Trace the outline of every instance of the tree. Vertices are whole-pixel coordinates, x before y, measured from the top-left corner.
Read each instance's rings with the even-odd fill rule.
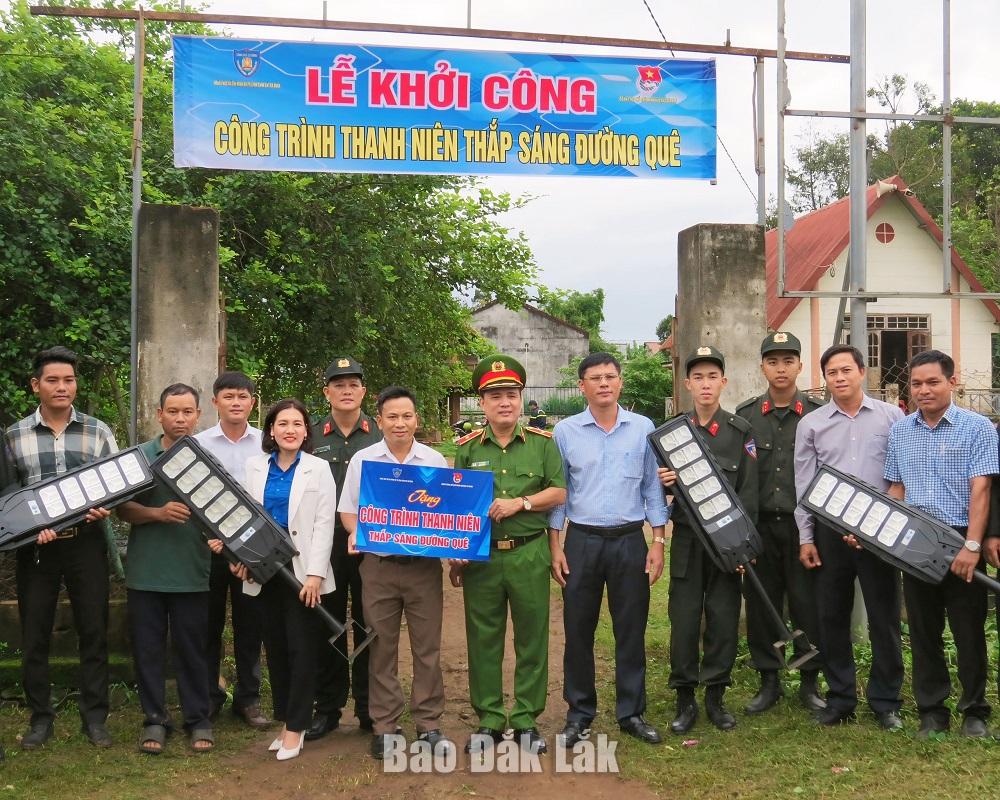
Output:
[[[576,290],[552,289],[542,286],[537,286],[538,296],[536,302],[539,307],[548,313],[587,331],[590,339],[590,352],[600,352],[612,350],[612,346],[603,340],[600,333],[600,327],[604,320],[603,308],[605,295],[601,287],[588,292],[581,292]]]
[[[656,328],[655,334],[658,341],[663,342],[671,335],[674,318],[674,314],[669,314],[659,322]]]
[[[795,159],[800,166],[796,169],[788,169],[787,181],[793,192],[791,204],[795,213],[803,213],[819,209],[847,195],[849,185],[849,169],[844,168],[849,162],[849,139],[847,134],[839,134],[830,138],[823,138],[812,135],[809,143],[795,150]]]
[[[513,306],[523,303],[535,278],[535,262],[525,239],[498,224],[496,218],[519,203],[465,178],[230,172],[172,167],[172,72],[170,40],[164,24],[147,23],[144,106],[144,201],[212,205],[220,211],[220,276],[226,302],[229,362],[258,379],[266,402],[291,393],[318,402],[322,371],[333,354],[347,351],[364,363],[370,386],[405,383],[419,394],[424,416],[437,417],[438,403],[450,387],[468,385],[465,357],[486,351],[486,345],[469,325],[469,310],[461,298],[475,294]],[[132,26],[117,22],[31,17],[22,1],[0,18],[0,251],[4,335],[0,341],[0,386],[9,416],[25,413],[30,404],[25,377],[33,350],[50,343],[66,343],[84,355],[85,403],[102,404],[101,415],[112,421],[126,407],[121,388],[128,383],[131,208],[129,163],[132,107]],[[170,32],[208,33],[191,25],[171,27]]]
[[[673,395],[673,373],[663,353],[650,353],[646,346],[636,345],[628,348],[622,370],[623,378],[623,387],[620,401],[623,406],[650,418],[657,426],[665,420],[665,398]]]

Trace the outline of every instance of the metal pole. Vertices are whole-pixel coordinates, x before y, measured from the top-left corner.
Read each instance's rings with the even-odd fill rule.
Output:
[[[144,20],[141,5],[135,25],[134,60],[134,112],[132,154],[132,229],[131,256],[130,348],[130,385],[129,442],[131,446],[137,444],[138,368],[138,234],[139,216],[142,199],[142,129],[143,107],[143,75],[145,44]]]
[[[764,81],[764,62],[762,58],[755,58],[755,105],[756,111],[754,120],[756,129],[755,165],[758,178],[757,185],[757,196],[758,224],[764,227],[766,220],[766,192],[765,169],[765,104]]]
[[[467,0],[467,28],[471,30],[472,28],[472,0]]]
[[[950,34],[950,0],[943,0],[943,114],[945,118],[942,124],[943,198],[942,214],[943,218],[942,264],[943,292],[947,293],[951,292],[952,263],[952,222],[951,218],[952,190],[952,126],[950,118],[952,112],[951,97]]]
[[[776,60],[777,82],[776,94],[777,98],[776,140],[777,160],[777,247],[778,269],[776,293],[778,297],[783,297],[785,292],[785,143],[785,117],[784,112],[789,103],[787,79],[785,20],[785,0],[778,0],[777,39],[777,56]]]
[[[866,122],[864,118],[854,117],[851,122],[850,135],[850,245],[849,258],[851,279],[850,288],[852,293],[864,291],[866,287],[867,172],[866,153]],[[851,32],[851,56],[850,97],[852,111],[864,112],[866,105],[866,0],[851,0],[850,28]],[[850,303],[851,315],[851,344],[858,348],[867,357],[867,317],[866,300],[853,296]]]

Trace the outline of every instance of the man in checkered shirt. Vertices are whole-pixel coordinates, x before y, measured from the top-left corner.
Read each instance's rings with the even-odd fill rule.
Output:
[[[42,530],[35,545],[17,550],[17,588],[22,637],[22,681],[31,716],[30,729],[22,738],[22,749],[39,749],[52,736],[55,713],[52,707],[48,655],[60,584],[65,583],[71,604],[79,643],[80,665],[80,710],[83,733],[99,748],[113,744],[105,725],[108,709],[107,629],[109,592],[107,550],[102,520],[110,514],[105,508],[90,509],[83,524],[63,531]],[[34,359],[31,386],[40,403],[35,412],[7,429],[4,440],[13,458],[20,484],[25,486],[46,480],[118,451],[118,447],[107,424],[77,411],[73,405],[76,394],[76,354],[64,347],[54,347],[39,353]]]
[[[963,691],[956,709],[963,714],[962,735],[986,738],[991,709],[986,699],[988,659],[984,626],[987,614],[987,589],[972,579],[976,569],[984,569],[981,550],[988,517],[991,475],[998,472],[997,432],[992,424],[983,416],[954,405],[951,393],[957,382],[954,360],[941,351],[931,350],[916,355],[909,364],[910,390],[918,411],[896,422],[890,430],[884,476],[891,484],[888,494],[920,509],[958,530],[967,538],[944,580],[936,586],[904,573],[904,593],[911,637],[913,690],[921,721],[918,737],[949,730],[951,710],[945,705],[952,690],[942,637],[946,614],[958,652],[958,675]]]

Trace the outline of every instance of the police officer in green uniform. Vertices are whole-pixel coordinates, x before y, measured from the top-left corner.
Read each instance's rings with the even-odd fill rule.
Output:
[[[757,528],[763,540],[764,552],[757,558],[756,571],[774,607],[784,609],[786,596],[793,626],[804,631],[811,643],[818,640],[814,575],[799,562],[799,534],[793,515],[796,504],[794,473],[794,449],[796,429],[800,418],[824,404],[797,390],[796,380],[802,369],[800,342],[793,334],[779,330],[766,337],[761,344],[761,370],[768,384],[766,393],[741,403],[736,413],[751,424],[757,451],[759,484]],[[784,694],[778,675],[784,664],[773,647],[772,623],[756,591],[749,590],[745,593],[748,642],[753,665],[761,675],[760,690],[745,708],[746,713],[760,713],[774,706]],[[817,677],[821,664],[816,656],[800,673],[799,701],[810,711],[822,710],[826,706],[817,689]]]
[[[344,486],[348,463],[356,452],[381,440],[382,435],[374,419],[362,412],[361,405],[366,393],[362,366],[349,356],[337,356],[326,370],[324,393],[332,412],[312,427],[313,454],[329,462],[336,485],[338,502]],[[325,638],[320,648],[315,707],[312,724],[305,734],[307,740],[318,739],[337,727],[350,690],[354,698],[356,715],[362,729],[371,730],[371,720],[368,713],[368,650],[362,651],[350,666],[342,654],[347,647],[346,633],[336,642],[336,648],[330,647]],[[334,592],[322,598],[322,603],[339,619],[346,620],[349,595],[356,647],[364,638],[363,629],[365,625],[361,598],[362,584],[359,568],[361,556],[347,553],[347,534],[337,514],[331,559],[336,587]]]
[[[692,728],[699,714],[694,692],[699,683],[705,684],[706,711],[711,722],[722,731],[736,726],[735,718],[723,705],[725,689],[731,684],[731,673],[737,652],[739,619],[741,603],[741,579],[738,573],[724,573],[717,568],[698,540],[685,512],[676,506],[671,517],[674,524],[670,552],[670,572],[668,614],[671,625],[670,644],[671,671],[669,684],[677,693],[677,709],[670,729],[680,735]],[[757,492],[756,450],[751,427],[744,419],[720,408],[720,396],[726,384],[724,355],[714,347],[697,347],[685,360],[685,386],[695,402],[690,419],[718,462],[725,477],[736,490],[751,520],[756,520]],[[671,488],[677,477],[673,471],[662,468],[658,472],[663,485]]]
[[[526,379],[524,367],[511,357],[497,354],[483,359],[473,372],[473,385],[479,395],[487,426],[458,440],[455,468],[491,470],[494,476],[494,500],[490,508],[492,546],[489,562],[452,562],[451,582],[464,590],[471,702],[479,718],[479,728],[465,749],[474,753],[499,742],[509,723],[524,750],[546,752],[546,743],[535,726],[547,698],[550,552],[547,536],[547,512],[566,501],[565,479],[559,450],[549,432],[521,425],[522,391]],[[503,694],[503,659],[508,609],[513,627],[515,663],[513,706],[508,716]]]

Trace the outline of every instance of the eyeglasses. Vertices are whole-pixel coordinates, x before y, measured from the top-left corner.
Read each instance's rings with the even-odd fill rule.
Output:
[[[582,379],[590,384],[597,385],[604,382],[610,383],[621,377],[618,373],[607,373],[607,374],[587,376]]]

